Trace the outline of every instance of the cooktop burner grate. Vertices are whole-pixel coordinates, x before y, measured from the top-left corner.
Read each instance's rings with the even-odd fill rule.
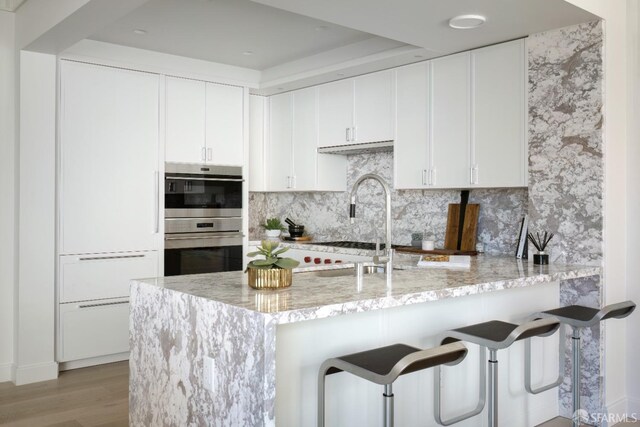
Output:
[[[319,245],[337,247],[353,249],[371,250],[375,250],[375,243],[364,242],[348,241],[333,241],[331,242],[314,242],[313,245]],[[382,243],[380,245],[380,249],[384,249],[386,244]],[[396,248],[399,246],[392,244],[392,248]]]

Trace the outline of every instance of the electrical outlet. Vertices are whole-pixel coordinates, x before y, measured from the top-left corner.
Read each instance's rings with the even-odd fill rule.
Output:
[[[203,363],[203,379],[204,387],[208,390],[214,392],[215,390],[215,376],[216,372],[215,367],[215,362],[213,358],[205,355]]]

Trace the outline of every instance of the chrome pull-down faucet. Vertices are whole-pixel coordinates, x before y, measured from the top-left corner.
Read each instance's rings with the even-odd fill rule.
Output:
[[[358,179],[354,184],[352,188],[350,200],[350,220],[352,224],[355,218],[356,208],[356,194],[359,187],[362,182],[368,179],[374,180],[380,183],[385,193],[385,256],[380,256],[377,252],[374,261],[377,264],[387,263],[387,271],[390,272],[393,267],[393,250],[391,246],[391,190],[387,183],[378,174],[365,174]]]

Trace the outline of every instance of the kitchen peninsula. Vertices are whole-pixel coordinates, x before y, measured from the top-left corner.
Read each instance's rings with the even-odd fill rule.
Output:
[[[236,272],[161,278],[131,282],[130,424],[134,426],[151,425],[298,426],[314,425],[316,412],[316,383],[318,366],[326,358],[397,342],[427,347],[435,344],[438,334],[448,329],[491,318],[519,322],[532,312],[560,304],[560,287],[574,286],[584,280],[599,280],[600,267],[557,265],[541,266],[507,257],[479,256],[468,269],[414,269],[394,270],[391,282],[382,274],[366,274],[360,290],[353,275],[296,272],[292,287],[276,291],[257,291],[248,287],[246,275]],[[376,425],[380,418],[380,389],[337,374],[328,384],[328,425],[352,425],[359,420],[362,425]],[[534,397],[523,392],[521,347],[510,350],[505,365],[504,390],[508,389],[514,403],[504,410],[512,425],[529,425],[558,414],[558,391],[553,390]],[[399,425],[413,425],[419,418],[432,420],[432,374],[406,376],[396,387],[398,409]],[[456,406],[449,405],[449,410],[455,412],[474,403],[477,375],[476,353],[471,352],[460,371],[445,371],[452,382],[444,396],[455,397]],[[543,369],[534,370],[539,382],[553,378],[557,364],[557,339],[536,341]],[[409,267],[414,260],[398,262],[397,267]]]

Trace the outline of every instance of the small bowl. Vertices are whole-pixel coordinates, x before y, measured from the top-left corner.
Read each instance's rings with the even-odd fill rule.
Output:
[[[298,225],[294,226],[289,226],[289,233],[291,237],[302,237],[304,232],[304,226],[302,225]]]

